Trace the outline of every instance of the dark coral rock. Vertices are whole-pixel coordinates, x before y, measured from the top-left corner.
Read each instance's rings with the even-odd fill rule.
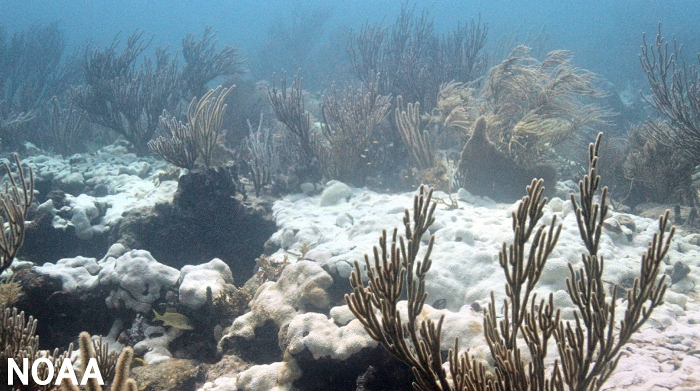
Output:
[[[65,205],[65,201],[66,195],[64,191],[60,190],[52,190],[52,191],[48,193],[47,198],[48,199],[52,200],[53,204],[53,205],[56,209],[60,209]]]
[[[18,256],[25,260],[31,261],[39,265],[49,262],[54,263],[60,259],[74,257],[79,255],[87,257],[101,258],[110,245],[108,241],[109,234],[96,234],[89,240],[82,240],[77,237],[74,226],[70,226],[65,229],[57,229],[52,226],[53,216],[49,213],[38,214],[37,212],[30,223],[26,225],[24,244],[20,250]]]
[[[21,284],[24,294],[15,307],[38,320],[37,329],[37,335],[41,335],[39,348],[52,350],[56,347],[64,348],[74,341],[78,331],[87,331],[91,334],[107,335],[115,318],[113,312],[106,307],[105,299],[108,293],[98,288],[89,292],[71,293],[62,290],[61,280],[37,273],[33,267],[23,267],[16,271],[14,279]]]
[[[410,368],[386,352],[383,347],[365,348],[345,360],[339,360],[327,358],[314,359],[311,353],[307,349],[293,356],[302,372],[302,376],[292,384],[299,390],[345,390],[352,391],[358,389],[369,391],[375,390],[389,391],[410,390],[413,379]]]
[[[674,284],[684,279],[690,272],[690,267],[678,260],[674,265],[672,270],[670,274],[671,279],[671,283]]]
[[[205,364],[203,365],[206,369],[206,381],[212,381],[212,382],[221,377],[228,377],[232,378],[235,377],[242,372],[251,367],[251,364],[234,355],[225,355],[216,363],[209,365]]]
[[[530,168],[523,167],[508,156],[498,150],[495,144],[490,141],[486,133],[487,125],[485,118],[480,118],[476,123],[471,137],[466,144],[461,154],[458,170],[461,177],[461,185],[472,194],[487,196],[498,202],[513,202],[525,196],[525,189],[531,182],[533,178],[543,178],[548,195],[555,189],[557,174],[556,167],[545,164],[540,164]]]
[[[70,225],[65,228],[54,228],[53,223],[54,216],[48,212],[43,212],[33,204],[27,216],[29,222],[26,226],[24,243],[19,252],[19,257],[25,260],[31,261],[39,265],[49,262],[54,263],[60,259],[78,256],[101,258],[111,243],[107,242],[110,235],[95,233],[90,240],[84,240],[77,237],[74,226]],[[61,190],[52,190],[46,196],[47,200],[51,200],[54,206],[58,211],[57,216],[71,221],[72,215],[71,208],[66,208],[66,193]],[[94,202],[99,210],[99,217],[104,215],[107,205],[105,201]]]
[[[104,197],[110,194],[110,189],[108,185],[104,184],[96,184],[92,192],[93,197]]]
[[[143,208],[131,211],[125,216],[115,233],[114,240],[118,240],[129,247],[148,250],[160,262],[179,269],[184,265],[204,263],[218,257],[228,264],[237,283],[242,283],[254,274],[256,257],[263,251],[263,245],[276,228],[275,224],[269,215],[260,210],[247,206],[241,199],[235,171],[222,168],[194,169],[180,178],[177,191],[172,203],[159,204],[152,208]]]
[[[233,336],[224,337],[219,343],[218,349],[220,354],[225,355],[235,355],[247,362],[258,364],[269,364],[283,360],[283,351],[278,348],[279,344],[279,335],[281,334],[280,329],[272,320],[269,320],[259,327],[254,329],[255,337],[249,340],[241,337]]]
[[[216,167],[217,168],[196,169],[189,172],[188,174],[181,176],[178,182],[178,188],[173,200],[174,207],[184,214],[197,215],[214,211],[219,210],[223,207],[236,211],[237,208],[241,208],[240,202],[232,198],[237,193],[237,172],[234,170]]]

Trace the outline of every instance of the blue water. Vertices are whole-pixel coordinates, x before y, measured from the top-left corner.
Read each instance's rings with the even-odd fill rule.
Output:
[[[201,33],[208,24],[217,31],[219,43],[239,47],[247,57],[255,56],[266,39],[269,27],[296,14],[303,14],[319,8],[331,10],[331,17],[324,26],[326,32],[342,26],[357,28],[365,21],[379,21],[387,14],[385,25],[392,23],[403,2],[397,1],[328,1],[318,0],[296,1],[270,0],[203,1],[101,0],[1,0],[0,5],[0,24],[12,33],[35,24],[44,24],[58,20],[66,35],[68,52],[83,45],[87,41],[102,45],[109,43],[120,31],[124,36],[139,28],[154,38],[152,47],[165,46],[177,49],[183,36],[192,32]],[[641,77],[637,60],[642,32],[655,32],[658,21],[662,23],[665,35],[676,35],[689,53],[697,53],[700,46],[700,2],[688,0],[662,0],[646,1],[624,0],[611,1],[599,0],[592,1],[552,0],[528,1],[486,0],[417,1],[418,9],[429,6],[437,28],[444,31],[455,27],[458,21],[467,21],[480,15],[490,28],[489,40],[494,41],[498,37],[518,29],[522,30],[546,28],[548,49],[567,49],[573,52],[576,64],[600,74],[617,84]]]

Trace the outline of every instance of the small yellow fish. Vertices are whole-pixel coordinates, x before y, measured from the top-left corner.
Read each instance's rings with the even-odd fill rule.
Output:
[[[152,321],[162,321],[164,326],[171,326],[178,329],[187,330],[192,330],[195,328],[189,324],[189,319],[185,316],[176,312],[166,312],[162,315],[158,314],[154,309],[153,311],[155,315]]]

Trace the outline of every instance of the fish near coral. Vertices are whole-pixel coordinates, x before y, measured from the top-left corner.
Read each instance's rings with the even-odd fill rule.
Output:
[[[164,326],[170,326],[178,329],[187,330],[193,330],[194,328],[189,322],[189,320],[186,316],[176,312],[166,312],[161,315],[154,310],[153,309],[154,315],[153,321],[162,321]]]

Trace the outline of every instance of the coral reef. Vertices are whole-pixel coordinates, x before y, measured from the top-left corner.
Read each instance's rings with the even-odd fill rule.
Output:
[[[158,263],[147,251],[139,250],[133,250],[123,254],[117,258],[109,257],[100,265],[98,274],[94,276],[95,281],[110,288],[110,293],[106,300],[108,307],[116,309],[128,309],[143,313],[149,312],[156,301],[161,299],[166,292],[177,284],[181,273],[176,269]],[[53,274],[46,265],[39,272]],[[64,289],[68,289],[64,284]]]
[[[223,259],[232,270],[238,281],[245,281],[253,274],[254,261],[262,251],[263,245],[274,229],[274,225],[264,208],[257,209],[243,202],[235,167],[215,167],[206,169],[195,169],[180,177],[172,203],[162,203],[156,206],[132,211],[125,216],[118,229],[115,238],[129,247],[149,250],[156,258],[169,265],[179,268],[187,264],[195,264],[217,258]]]
[[[305,312],[314,308],[321,309],[328,307],[329,301],[325,290],[331,285],[332,279],[315,262],[300,261],[285,268],[277,282],[266,282],[258,290],[251,304],[251,311],[236,319],[228,333],[224,337],[220,343],[220,349],[225,349],[230,344],[229,340],[235,338],[252,339],[255,335],[255,329],[262,326],[270,319],[280,329],[285,328],[296,314]]]
[[[23,163],[33,168],[36,198],[39,204],[27,218],[24,246],[20,249],[19,256],[40,265],[46,262],[55,262],[59,259],[81,255],[87,257],[101,257],[114,241],[114,231],[126,213],[134,209],[171,201],[177,185],[173,180],[158,181],[168,164],[158,159],[152,158],[139,159],[119,142],[100,149],[92,154],[75,154],[68,160],[55,156],[38,155],[26,158]],[[53,243],[49,247],[44,243]]]
[[[48,263],[41,267],[34,267],[34,276],[22,276],[22,282],[33,281],[41,287],[31,289],[25,296],[35,307],[24,306],[39,314],[56,317],[45,337],[60,342],[66,330],[77,325],[105,333],[111,327],[110,338],[132,345],[138,355],[150,364],[167,360],[179,351],[194,351],[193,355],[201,359],[211,359],[215,354],[215,329],[219,323],[226,325],[232,314],[239,315],[248,303],[244,298],[242,303],[227,299],[231,295],[236,299],[238,291],[247,298],[259,283],[239,289],[232,288],[233,278],[229,267],[218,259],[199,265],[189,265],[177,270],[156,261],[146,250],[128,250],[116,243],[102,260],[81,258],[63,259],[54,264]],[[153,323],[160,319],[168,321],[163,326]],[[166,314],[154,316],[153,309]],[[47,299],[44,290],[52,290]],[[178,338],[184,335],[189,337],[185,340]],[[250,280],[258,282],[257,275]],[[66,325],[61,319],[66,319],[70,324]]]
[[[201,379],[203,374],[201,366],[190,360],[182,359],[170,359],[170,360],[151,365],[136,367],[132,369],[132,373],[139,386],[139,391],[157,391],[180,390],[192,390],[196,389],[196,385]]]
[[[700,239],[697,213],[700,158],[700,73],[674,40],[644,38],[640,62],[651,92],[635,99],[636,80],[606,80],[578,66],[592,59],[547,47],[544,32],[526,35],[527,47],[514,30],[492,45],[486,38],[494,31],[480,18],[446,27],[431,16],[433,10],[453,7],[404,2],[390,18],[348,26],[365,6],[339,18],[326,6],[280,8],[265,37],[262,18],[251,24],[247,66],[236,47],[220,44],[212,26],[196,34],[159,36],[140,30],[105,41],[102,33],[91,35],[89,45],[67,43],[58,23],[22,29],[21,20],[0,29],[0,134],[3,152],[18,151],[27,159],[9,158],[0,194],[0,358],[22,357],[81,362],[96,358],[113,391],[137,391],[132,375],[145,391],[198,388],[204,391],[406,390],[569,390],[695,388],[699,376],[697,287],[700,282]],[[578,149],[602,129],[618,136]],[[94,382],[83,387],[62,386],[63,391],[101,390]],[[599,74],[609,76],[607,64],[592,63]],[[57,387],[28,386],[29,391],[58,391]],[[64,47],[77,47],[74,55],[63,58]],[[606,103],[623,113],[614,120]],[[593,53],[607,53],[608,41]],[[677,234],[669,220],[684,227]],[[286,70],[296,74],[288,85]]]
[[[415,198],[412,216],[407,209],[404,218],[405,236],[398,236],[398,229],[394,229],[389,243],[385,230],[374,252],[374,263],[366,254],[365,261],[368,283],[362,280],[363,270],[357,260],[350,281],[354,291],[345,297],[351,310],[363,324],[369,335],[391,353],[411,367],[414,377],[413,389],[422,390],[515,390],[543,389],[600,390],[621,359],[621,349],[649,318],[653,310],[662,304],[666,286],[660,274],[660,266],[669,249],[675,226],[666,234],[669,212],[659,218],[659,229],[642,257],[641,267],[632,288],[627,291],[623,319],[617,323],[615,302],[609,303],[602,279],[604,257],[598,254],[603,222],[608,211],[606,187],[598,194],[600,177],[597,173],[599,138],[589,148],[589,171],[579,185],[579,202],[573,193],[571,198],[581,238],[586,247],[581,268],[577,270],[570,264],[566,290],[576,309],[573,322],[561,319],[561,310],[554,305],[554,295],[538,300],[533,292],[563,228],[554,218],[547,224],[537,227],[547,200],[543,197],[542,181],[533,180],[512,218],[513,244],[504,243],[499,254],[499,263],[506,276],[506,297],[502,310],[505,315],[500,321],[493,292],[488,308],[484,310],[484,332],[494,364],[493,368],[474,358],[473,353],[460,353],[458,338],[448,355],[449,369],[443,366],[441,351],[441,335],[444,318],[420,320],[426,298],[425,277],[431,267],[431,253],[435,237],[431,235],[421,260],[418,259],[422,239],[434,221],[435,203],[431,202],[432,190],[426,191],[422,186]],[[552,338],[556,342],[558,357],[551,369],[548,365],[548,347]],[[403,317],[396,307],[405,291],[408,302],[407,316]],[[615,298],[618,287],[614,286],[611,296]]]

